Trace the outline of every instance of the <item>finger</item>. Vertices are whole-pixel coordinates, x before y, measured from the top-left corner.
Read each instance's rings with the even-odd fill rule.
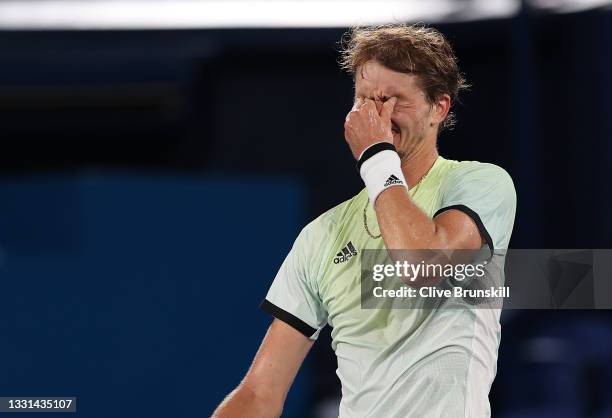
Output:
[[[384,102],[379,100],[375,100],[376,109],[378,114],[380,115],[381,111],[382,111],[382,107],[384,103]]]
[[[354,102],[354,104],[352,110],[358,110],[361,105],[362,105],[363,99],[361,98],[356,98]]]
[[[364,101],[363,105],[360,110],[364,110],[362,111],[367,113],[372,119],[373,117],[378,118],[379,114],[377,105],[375,101],[371,99],[366,98]]]
[[[375,104],[374,100],[367,98],[365,98],[363,102],[363,105],[364,107],[373,108],[371,107],[376,108],[376,104]]]
[[[381,119],[385,120],[386,121],[390,121],[393,110],[395,105],[397,101],[397,97],[391,97],[383,103],[381,114]]]

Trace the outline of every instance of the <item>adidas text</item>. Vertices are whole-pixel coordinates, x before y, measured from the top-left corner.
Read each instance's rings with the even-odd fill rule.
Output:
[[[341,250],[341,251],[337,253],[333,261],[335,265],[336,264],[337,264],[345,262],[349,260],[354,256],[357,255],[357,251],[352,242],[353,241],[349,241]]]
[[[391,175],[387,180],[384,185],[384,187],[387,187],[396,184],[403,184],[403,183],[399,178],[394,175]]]

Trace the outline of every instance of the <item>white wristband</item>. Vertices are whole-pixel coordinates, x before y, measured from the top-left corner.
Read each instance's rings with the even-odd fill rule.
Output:
[[[405,187],[408,191],[408,186],[401,169],[401,161],[396,151],[386,148],[372,154],[373,153],[362,153],[362,157],[366,157],[365,161],[359,160],[359,168],[360,174],[366,186],[371,204],[373,205],[380,193],[390,187],[399,186]],[[376,144],[370,148],[374,149],[378,144]]]

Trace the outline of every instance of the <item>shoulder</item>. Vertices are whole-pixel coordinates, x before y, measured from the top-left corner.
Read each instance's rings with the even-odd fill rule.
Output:
[[[337,237],[340,233],[347,217],[361,194],[339,204],[323,213],[315,219],[310,222],[302,229],[293,245],[292,252],[294,259],[298,261],[305,269],[309,282],[317,282],[323,261],[326,260]]]
[[[493,164],[471,161],[452,161],[441,183],[442,196],[439,207],[435,216],[449,209],[456,209],[464,212],[473,219],[480,230],[481,234],[491,249],[508,247],[516,210],[516,193],[512,179],[505,169]]]
[[[364,188],[362,191],[350,199],[345,201],[326,211],[305,226],[302,231],[303,234],[313,236],[327,236],[334,235],[339,228],[341,228],[346,219],[352,215],[352,214],[360,204],[364,197],[367,199],[367,192]]]
[[[365,204],[367,197],[367,192],[364,188],[361,192],[352,198],[345,201],[326,211],[306,225],[301,231],[294,245],[295,249],[304,257],[311,262],[317,263],[317,260],[324,260],[331,250],[337,238],[342,231],[345,225],[357,211],[357,206]]]
[[[476,161],[450,161],[449,167],[447,173],[442,182],[442,189],[443,193],[453,193],[454,191],[469,190],[479,194],[495,191],[498,195],[501,193],[511,195],[516,194],[512,178],[506,170],[499,166],[494,164]]]
[[[447,175],[447,180],[455,180],[467,177],[471,180],[476,180],[494,182],[507,182],[512,183],[512,179],[506,170],[497,165],[490,163],[475,161],[451,161]]]

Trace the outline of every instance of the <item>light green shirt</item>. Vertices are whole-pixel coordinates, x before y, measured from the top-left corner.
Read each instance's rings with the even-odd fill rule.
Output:
[[[362,309],[360,283],[361,277],[360,254],[365,249],[384,249],[383,240],[371,238],[364,228],[363,210],[366,205],[369,230],[376,235],[380,231],[365,188],[355,197],[329,210],[306,226],[299,235],[279,271],[262,305],[264,309],[314,340],[326,323],[333,327],[331,344],[338,358],[337,374],[343,387],[339,414],[340,418],[367,417],[375,418],[410,417],[490,417],[488,393],[496,372],[497,351],[500,339],[499,309],[411,309]],[[469,161],[458,162],[439,157],[420,185],[410,190],[409,194],[416,205],[431,218],[449,208],[461,210],[474,219],[484,239],[494,251],[507,249],[515,217],[516,195],[511,178],[502,168],[491,164]]]

